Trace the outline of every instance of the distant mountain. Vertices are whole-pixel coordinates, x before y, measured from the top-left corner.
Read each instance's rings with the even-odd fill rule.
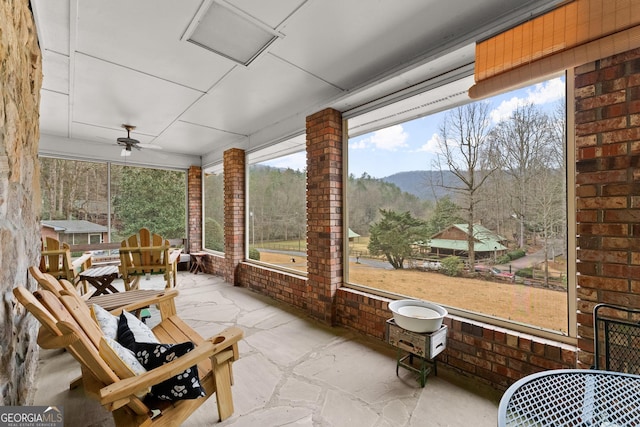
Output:
[[[433,200],[438,199],[448,194],[452,194],[450,190],[442,188],[442,184],[450,187],[459,184],[458,180],[452,172],[448,171],[417,171],[401,172],[382,178],[383,181],[394,184],[404,191],[414,195],[423,200]]]

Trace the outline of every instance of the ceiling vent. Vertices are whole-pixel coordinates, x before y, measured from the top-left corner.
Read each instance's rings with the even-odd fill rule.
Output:
[[[181,39],[188,41],[222,56],[242,65],[247,66],[266,50],[269,45],[282,35],[241,10],[227,3],[208,0],[204,1]]]

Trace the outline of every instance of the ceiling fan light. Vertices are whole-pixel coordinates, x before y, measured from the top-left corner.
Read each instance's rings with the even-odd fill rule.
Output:
[[[127,147],[123,148],[120,154],[120,156],[125,157],[131,156],[132,152],[130,147]]]

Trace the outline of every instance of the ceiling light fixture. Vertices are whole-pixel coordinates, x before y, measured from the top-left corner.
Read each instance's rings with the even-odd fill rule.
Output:
[[[120,156],[124,157],[128,157],[131,156],[132,153],[131,148],[130,146],[126,146],[128,147],[124,147],[121,151]]]

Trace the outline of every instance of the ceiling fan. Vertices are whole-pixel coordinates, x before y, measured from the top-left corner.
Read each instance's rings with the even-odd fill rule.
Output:
[[[121,152],[121,156],[125,157],[130,156],[132,152],[132,148],[139,149],[146,148],[159,150],[163,148],[157,145],[141,143],[136,139],[130,138],[130,132],[136,128],[135,126],[127,124],[123,124],[122,127],[127,130],[127,136],[117,138],[117,144],[123,147]]]

